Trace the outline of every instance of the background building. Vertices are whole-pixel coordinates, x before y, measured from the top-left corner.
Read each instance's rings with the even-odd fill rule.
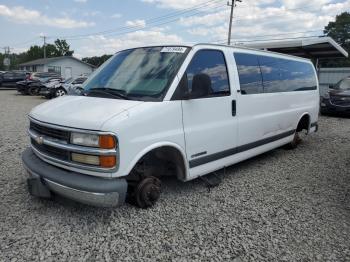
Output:
[[[92,73],[96,66],[91,65],[71,56],[63,56],[61,57],[56,57],[43,59],[39,59],[32,61],[20,64],[18,69],[33,72],[54,72],[60,74],[63,78],[67,79],[72,77],[74,78],[79,76],[83,74],[88,74]]]

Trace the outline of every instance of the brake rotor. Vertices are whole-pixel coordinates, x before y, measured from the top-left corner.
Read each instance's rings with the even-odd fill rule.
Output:
[[[135,192],[135,196],[137,204],[142,208],[146,208],[154,205],[159,198],[160,197],[161,189],[161,182],[158,178],[154,177],[147,177],[142,180],[139,183],[136,188]]]

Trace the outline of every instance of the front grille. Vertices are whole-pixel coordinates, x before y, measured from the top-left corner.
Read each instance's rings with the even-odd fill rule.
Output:
[[[54,157],[58,159],[67,161],[70,160],[70,155],[68,151],[54,147],[42,144],[38,144],[34,139],[31,139],[31,143],[33,147],[42,153],[43,153],[51,157]]]
[[[52,127],[45,126],[35,122],[31,121],[30,123],[29,134],[31,142],[31,147],[39,157],[41,153],[43,160],[52,160],[52,164],[56,165],[54,162],[64,163],[64,165],[76,167],[83,169],[90,170],[94,170],[104,172],[110,172],[111,168],[107,168],[97,165],[91,165],[78,162],[72,160],[71,156],[72,152],[77,152],[84,155],[85,150],[82,149],[86,148],[86,154],[93,155],[109,155],[111,154],[110,150],[105,150],[103,149],[79,146],[70,143],[70,139],[71,129],[62,130],[57,128],[53,125]],[[113,151],[114,155],[117,155],[117,151]],[[117,168],[117,165],[112,169]]]
[[[350,97],[333,96],[331,96],[330,99],[331,103],[335,105],[342,106],[350,106]]]
[[[42,135],[54,138],[68,142],[69,142],[70,137],[70,133],[71,132],[62,130],[44,126],[38,124],[31,121],[30,124],[30,129],[31,129],[36,132],[40,135]]]

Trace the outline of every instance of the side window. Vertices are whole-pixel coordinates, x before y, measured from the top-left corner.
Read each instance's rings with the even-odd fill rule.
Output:
[[[263,89],[262,78],[257,55],[241,53],[235,53],[234,55],[238,70],[240,85],[241,93],[242,95],[263,93]]]
[[[313,90],[317,88],[317,81],[311,64],[303,62],[286,59],[270,57],[266,56],[259,56],[259,61],[262,73],[263,79],[264,93],[283,92],[302,91],[309,90]]]
[[[224,55],[221,51],[215,50],[200,50],[195,54],[186,71],[187,77],[187,84],[191,99],[192,98],[199,98],[219,96],[229,95],[230,93],[229,82],[226,64],[225,60]]]
[[[287,89],[287,85],[284,85],[286,84],[282,82],[282,70],[281,70],[283,67],[288,69],[288,60],[286,60],[278,58],[266,56],[259,56],[259,62],[262,74],[263,84],[265,93],[281,92],[288,91]]]
[[[293,69],[291,73],[294,77],[293,78],[295,88],[291,91],[293,91],[317,90],[317,78],[316,78],[313,66],[312,64],[295,61],[294,62],[294,71]]]

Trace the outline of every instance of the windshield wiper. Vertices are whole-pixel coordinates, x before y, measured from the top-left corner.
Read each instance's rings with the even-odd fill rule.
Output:
[[[111,96],[112,97],[121,98],[127,100],[131,99],[126,95],[124,90],[116,89],[104,87],[92,88],[86,91],[85,90],[85,95],[87,95],[91,93],[99,93]]]

